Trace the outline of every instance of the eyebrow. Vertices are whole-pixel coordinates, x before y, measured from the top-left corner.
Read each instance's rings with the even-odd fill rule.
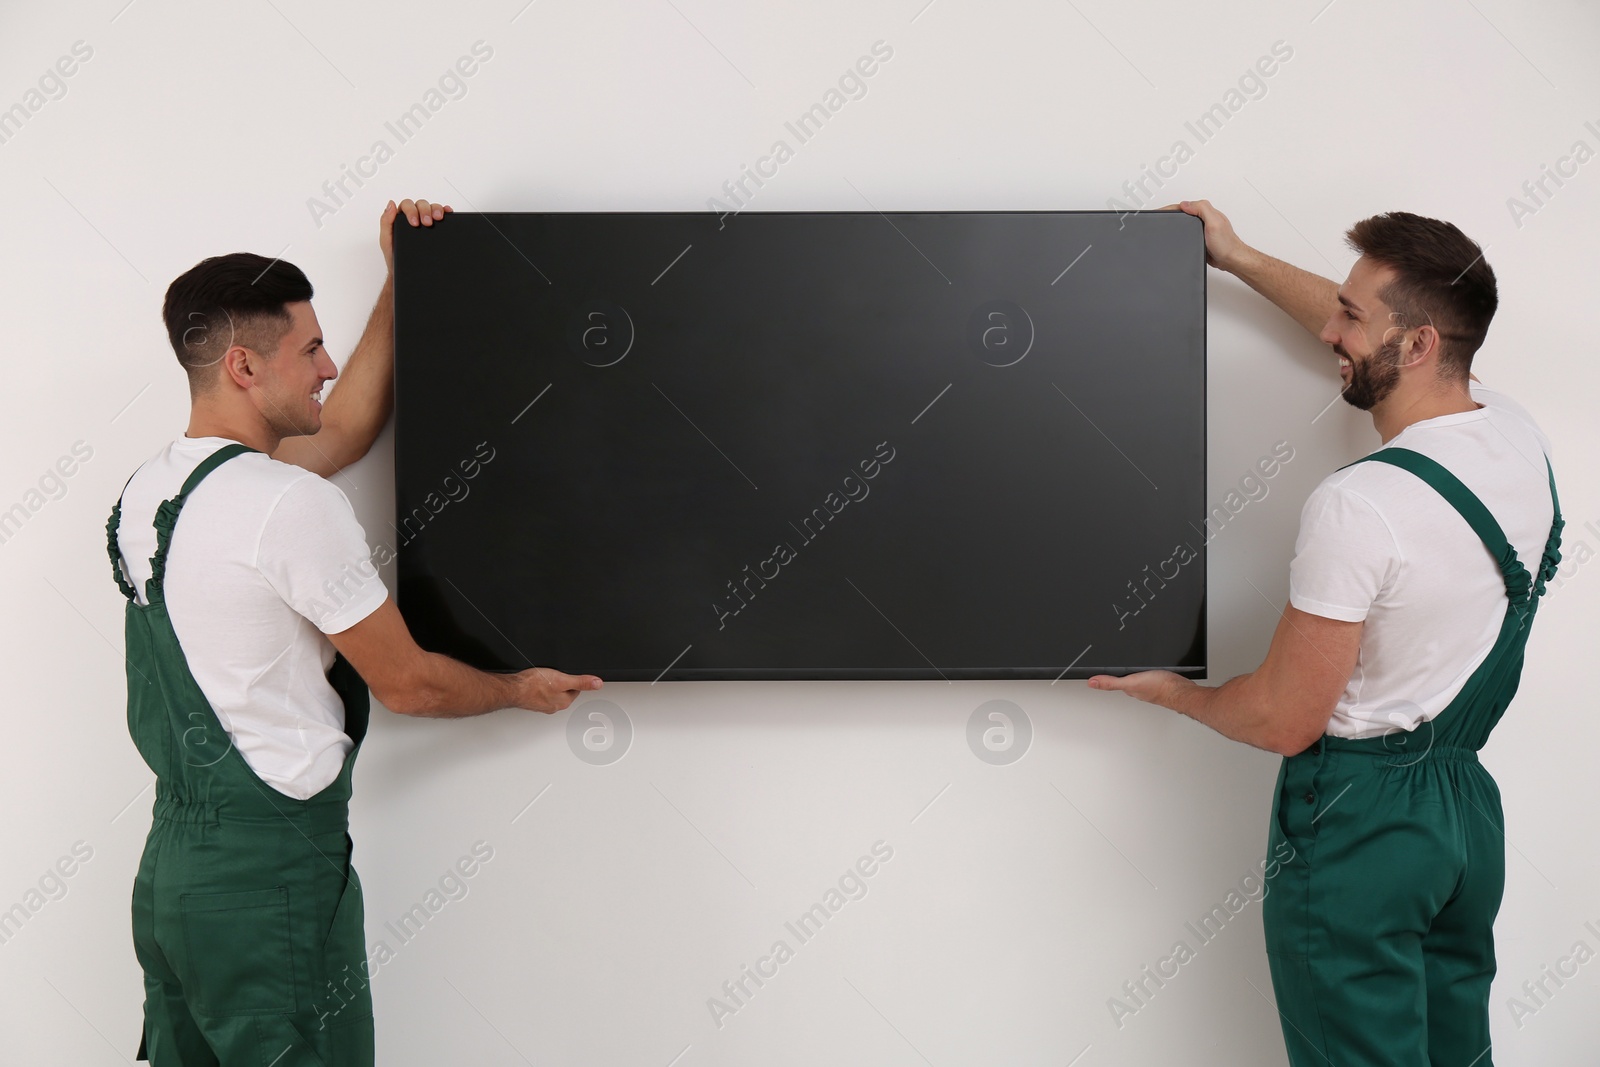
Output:
[[[323,344],[323,338],[320,336],[316,336],[309,341],[302,351],[308,351]]]
[[[1337,299],[1341,304],[1359,313],[1364,313],[1363,309],[1350,300],[1341,293],[1337,293]]]

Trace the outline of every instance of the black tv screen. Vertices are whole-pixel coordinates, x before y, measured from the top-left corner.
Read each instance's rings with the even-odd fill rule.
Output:
[[[999,212],[455,213],[431,228],[396,226],[396,600],[419,644],[489,671],[539,665],[615,680],[1076,678],[1157,667],[1205,677],[1205,262],[1201,221],[1180,212]]]

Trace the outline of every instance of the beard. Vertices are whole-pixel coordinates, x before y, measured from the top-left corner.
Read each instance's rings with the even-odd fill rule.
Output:
[[[1399,382],[1400,376],[1399,366],[1400,344],[1398,340],[1383,345],[1364,360],[1358,361],[1351,357],[1350,381],[1342,392],[1343,399],[1358,410],[1369,411],[1393,392]]]
[[[320,415],[297,408],[295,399],[287,395],[280,395],[273,400],[262,413],[268,425],[280,439],[314,435],[320,430]],[[304,405],[305,394],[299,394],[297,403]]]

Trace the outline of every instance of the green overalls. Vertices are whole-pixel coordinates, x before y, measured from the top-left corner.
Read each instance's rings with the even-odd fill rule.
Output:
[[[1446,709],[1411,731],[1358,740],[1326,736],[1281,765],[1269,833],[1269,854],[1286,841],[1296,854],[1279,872],[1262,906],[1267,952],[1290,1063],[1303,1067],[1492,1067],[1488,1004],[1495,963],[1492,928],[1502,898],[1505,868],[1504,821],[1498,788],[1477,754],[1517,690],[1532,618],[1560,558],[1561,513],[1547,458],[1554,519],[1536,578],[1531,578],[1495,519],[1474,494],[1437,462],[1410,450],[1389,447],[1357,460],[1383,461],[1413,472],[1439,492],[1471,525],[1500,567],[1509,599],[1498,640]]]
[[[143,606],[119,568],[120,498],[107,524],[108,548],[118,586],[125,596],[129,730],[140,754],[156,776],[153,822],[133,888],[133,938],[145,985],[144,1030],[137,1058],[158,1067],[341,1067],[374,1064],[374,1036],[360,884],[351,864],[347,819],[352,767],[368,724],[369,694],[360,676],[340,655],[327,676],[344,703],[346,732],[354,743],[336,780],[307,801],[288,797],[261,781],[234,746],[194,679],[167,614],[163,582],[169,540],[189,492],[219,464],[252,448],[237,443],[223,447],[200,463],[177,496],[162,503],[156,514],[157,547]]]

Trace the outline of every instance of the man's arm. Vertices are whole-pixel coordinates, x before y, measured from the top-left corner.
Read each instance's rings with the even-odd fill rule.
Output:
[[[1235,740],[1284,755],[1296,755],[1322,736],[1336,704],[1355,668],[1364,623],[1328,619],[1286,605],[1263,664],[1255,671],[1234,678],[1217,687],[1204,686],[1168,671],[1146,671],[1123,677],[1097,675],[1088,680],[1091,688],[1121,691],[1186,715]]]
[[[549,668],[535,667],[512,675],[482,672],[444,655],[428,652],[417,646],[392,597],[387,599],[365,619],[342,632],[327,635],[338,651],[353,665],[379,701],[398,714],[427,717],[460,718],[513,707],[550,713],[567,708],[580,692],[601,689],[603,680],[593,675],[572,676]]]
[[[381,215],[379,243],[389,269],[361,338],[329,391],[322,413],[322,428],[316,435],[284,438],[272,458],[304,467],[326,478],[365,456],[391,414],[393,401],[394,331],[392,226],[397,216],[403,212],[412,226],[432,225],[454,209],[446,205],[407,199],[397,206],[392,200]]]
[[[330,390],[322,414],[322,427],[316,435],[284,438],[271,458],[296,465],[328,477],[365,456],[391,413],[393,386],[393,275],[385,280],[362,337]]]
[[[1338,283],[1260,252],[1239,239],[1227,217],[1205,200],[1182,202],[1164,209],[1178,208],[1201,219],[1204,227],[1208,264],[1234,274],[1293,318],[1314,336],[1319,336],[1337,306]]]

